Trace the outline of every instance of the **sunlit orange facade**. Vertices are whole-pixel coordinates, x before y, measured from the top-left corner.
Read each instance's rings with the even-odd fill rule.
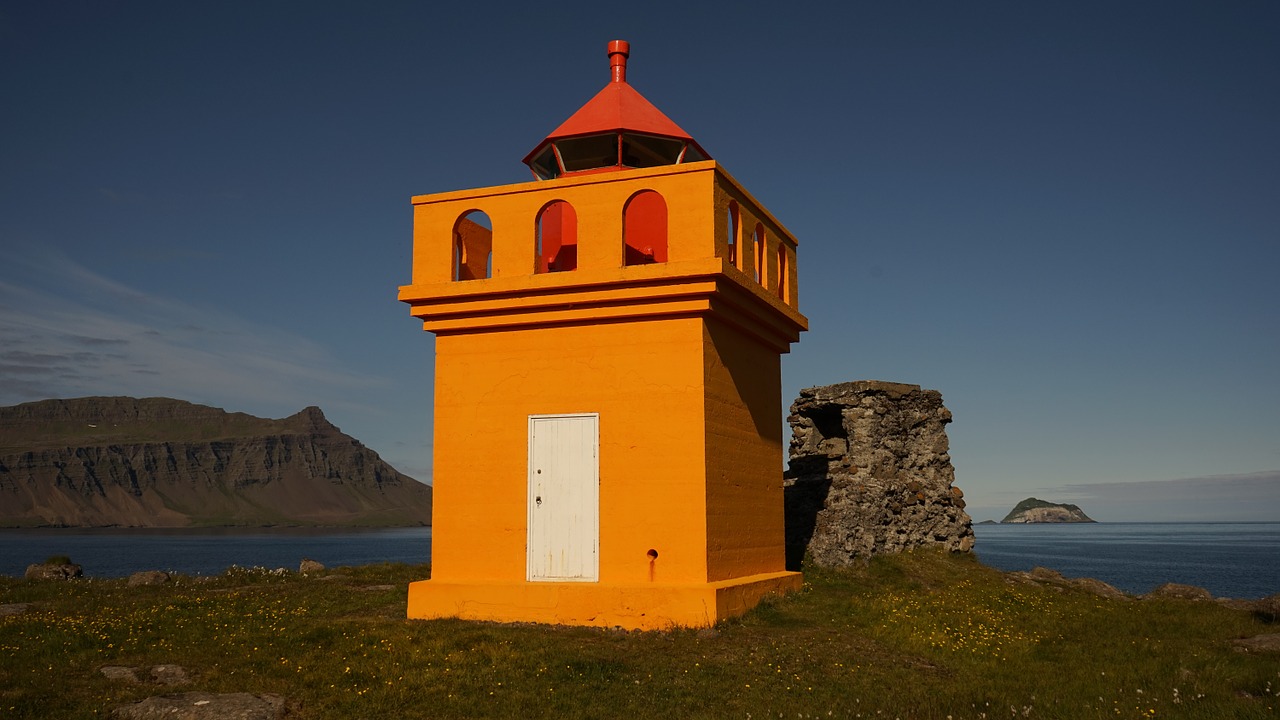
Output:
[[[796,241],[784,227],[713,160],[572,173],[558,148],[552,157],[560,166],[553,179],[415,197],[412,281],[399,294],[436,340],[432,578],[409,585],[408,615],[646,628],[707,625],[746,611],[765,595],[799,588],[800,574],[784,570],[782,484],[783,444],[780,359],[808,322],[797,310]]]

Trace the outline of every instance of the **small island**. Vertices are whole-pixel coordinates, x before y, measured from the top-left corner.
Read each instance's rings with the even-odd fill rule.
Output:
[[[1033,497],[1019,502],[1001,522],[1006,523],[1090,523],[1097,522],[1090,518],[1077,506],[1073,504],[1061,504],[1040,500]]]

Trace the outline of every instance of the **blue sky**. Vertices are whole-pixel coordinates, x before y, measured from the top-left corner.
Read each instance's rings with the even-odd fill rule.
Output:
[[[0,404],[85,395],[170,396],[268,417],[285,417],[310,404],[408,474],[429,480],[433,341],[394,298],[409,276],[412,195],[526,181],[521,157],[608,81],[606,41],[631,40],[630,82],[692,135],[799,238],[800,298],[812,328],[784,360],[784,405],[803,387],[864,378],[913,383],[941,391],[956,420],[949,428],[956,473],[975,520],[1000,517],[1026,496],[1077,503],[1098,520],[1275,520],[1280,511],[1280,5],[1264,2],[1178,3],[1027,2],[518,4],[85,2],[0,3]]]

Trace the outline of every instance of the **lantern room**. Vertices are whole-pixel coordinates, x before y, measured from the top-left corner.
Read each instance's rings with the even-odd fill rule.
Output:
[[[781,467],[783,463],[781,358],[808,324],[798,309],[795,237],[683,130],[627,84],[628,43],[609,42],[610,80],[604,89],[536,146],[526,159],[535,181],[414,197],[413,274],[398,296],[436,340],[433,457],[434,511],[431,579],[410,584],[407,615],[649,628],[708,625],[746,611],[766,595],[798,589],[801,576],[785,570]]]
[[[600,92],[543,140],[524,160],[538,179],[545,180],[568,175],[670,165],[711,159],[695,140],[627,83],[627,66],[630,50],[629,42],[617,40],[608,44],[611,80]]]

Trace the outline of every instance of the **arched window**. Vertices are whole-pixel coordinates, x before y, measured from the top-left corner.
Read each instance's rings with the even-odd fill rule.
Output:
[[[456,281],[490,278],[492,273],[492,225],[487,215],[481,211],[475,210],[462,215],[455,224],[453,231],[453,267],[452,278]]]
[[[576,269],[577,250],[576,227],[576,213],[569,203],[557,200],[546,205],[538,214],[536,224],[537,264],[534,272],[541,273],[567,271]]]
[[[777,297],[785,303],[789,301],[789,273],[787,247],[785,243],[779,242],[777,248],[777,258],[776,267],[777,276],[776,289]]]
[[[753,234],[754,257],[755,263],[754,274],[755,280],[763,285],[765,281],[764,267],[766,254],[765,253],[765,231],[762,224],[757,223]]]
[[[728,213],[728,258],[730,263],[736,267],[740,267],[740,261],[738,255],[740,214],[738,205],[735,201],[731,200],[729,204]]]
[[[637,193],[629,199],[624,209],[623,225],[624,257],[624,265],[628,266],[662,262],[666,262],[668,246],[667,209],[665,201],[659,193],[649,190],[645,190]]]

